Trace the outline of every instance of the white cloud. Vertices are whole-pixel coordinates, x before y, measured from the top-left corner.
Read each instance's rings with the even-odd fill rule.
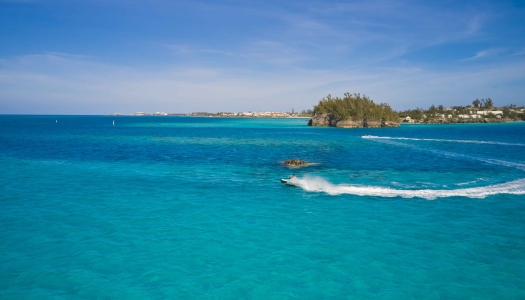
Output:
[[[505,51],[505,49],[499,48],[496,48],[492,49],[488,49],[481,51],[478,52],[473,56],[462,60],[464,61],[482,59],[480,58],[485,58],[497,56],[499,54]]]
[[[165,56],[162,67],[142,59],[114,64],[106,63],[104,59],[90,56],[52,52],[0,59],[0,113],[100,113],[146,111],[167,111],[172,112],[274,109],[283,110],[309,108],[326,94],[341,95],[345,92],[362,92],[381,102],[388,102],[397,109],[428,105],[434,103],[450,104],[477,96],[506,99],[517,103],[525,99],[512,98],[523,92],[524,71],[523,51],[508,55],[506,60],[500,55],[513,48],[506,45],[491,46],[485,33],[492,15],[489,8],[456,5],[451,9],[436,9],[430,4],[399,1],[354,1],[350,3],[296,3],[289,6],[272,3],[253,7],[240,7],[246,4],[213,4],[185,2],[184,6],[195,6],[193,13],[199,10],[220,21],[227,12],[230,19],[248,13],[273,24],[263,24],[255,29],[230,31],[227,25],[221,33],[228,42],[193,36],[187,40],[174,38],[176,44],[156,40],[154,44],[170,54]],[[486,49],[456,63],[436,66],[431,59],[419,64],[410,61],[410,53],[429,47],[465,41],[471,42],[483,37]],[[499,65],[489,65],[492,57],[499,57]],[[160,1],[174,11],[177,5]],[[169,14],[171,10],[162,8],[163,13]]]
[[[508,56],[514,57],[512,56],[518,56],[525,55],[525,50],[521,50],[523,51],[519,51],[514,53]]]
[[[173,65],[151,70],[106,64],[94,60],[70,58],[60,59],[60,55],[33,55],[5,60],[0,64],[0,113],[45,113],[100,114],[117,112],[154,111],[180,112],[205,111],[289,110],[292,106],[297,110],[311,108],[319,99],[328,94],[341,95],[345,92],[360,92],[368,95],[378,102],[389,102],[396,110],[419,106],[427,106],[431,103],[454,104],[463,103],[468,104],[471,98],[476,96],[491,97],[497,102],[524,104],[522,98],[514,98],[518,91],[511,83],[525,80],[525,60],[501,65],[494,65],[476,69],[438,72],[415,67],[358,69],[337,71],[294,68],[278,71],[261,72],[257,70],[237,68],[201,68]]]

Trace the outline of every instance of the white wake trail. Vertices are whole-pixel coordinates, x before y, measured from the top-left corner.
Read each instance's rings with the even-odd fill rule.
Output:
[[[430,200],[446,197],[454,197],[458,196],[472,198],[482,198],[493,195],[502,194],[525,195],[525,179],[520,179],[506,183],[491,185],[483,187],[478,187],[449,190],[433,190],[429,189],[415,190],[404,190],[382,187],[344,184],[332,184],[319,177],[295,178],[293,183],[297,186],[302,188],[307,191],[316,192],[324,192],[330,195],[335,195],[348,194],[360,196],[394,197],[413,198],[422,198]]]
[[[498,142],[494,141],[469,140],[459,140],[439,139],[417,138],[397,137],[377,136],[373,136],[369,135],[371,136],[363,136],[363,138],[370,139],[377,139],[400,140],[423,141],[446,142],[464,143],[485,144],[497,145],[514,146],[518,146],[525,147],[525,144],[517,143]]]
[[[525,171],[525,164],[518,163],[505,161],[496,159],[483,158],[471,156],[463,154],[456,153],[440,150],[431,149],[423,148],[413,145],[392,141],[388,141],[384,140],[382,141],[378,140],[377,142],[405,147],[437,154],[455,158],[462,158],[480,161],[491,164],[514,168]]]
[[[307,191],[318,192],[324,192],[330,195],[350,194],[360,196],[394,197],[413,198],[417,197],[432,200],[437,198],[452,197],[484,198],[488,196],[500,194],[525,195],[525,178],[520,179],[509,182],[481,187],[477,187],[446,190],[434,190],[430,189],[410,190],[396,189],[384,187],[344,184],[333,184],[319,177],[294,178],[293,184]],[[412,145],[396,142],[390,140],[421,140],[444,141],[458,141],[455,140],[419,139],[382,137],[370,136],[365,136],[362,138],[374,139],[382,143],[396,145],[456,158],[463,158],[481,161],[487,163],[514,168],[525,171],[525,164],[511,162],[495,159],[482,158],[440,150],[427,149]],[[519,146],[525,146],[524,144],[511,144],[507,143],[489,142],[492,143]],[[462,142],[479,142],[477,141],[459,141]]]

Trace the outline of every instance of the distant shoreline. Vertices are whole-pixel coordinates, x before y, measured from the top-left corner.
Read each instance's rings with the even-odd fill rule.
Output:
[[[197,116],[189,115],[132,115],[134,114],[128,115],[123,114],[121,115],[116,115],[110,114],[112,115],[104,115],[102,116],[119,117],[191,117],[196,118],[194,117],[207,118],[227,118],[250,119],[309,119],[312,117],[306,117],[294,116],[295,117],[277,116],[274,117],[270,116],[207,116],[195,115]]]
[[[521,123],[525,122],[525,121],[517,120],[513,120],[511,121],[491,122],[467,122],[447,123],[403,123],[403,122],[399,124],[402,125],[447,125],[453,125],[472,124],[497,124],[516,123]]]

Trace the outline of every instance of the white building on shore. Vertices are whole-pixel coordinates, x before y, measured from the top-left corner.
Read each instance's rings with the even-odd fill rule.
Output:
[[[497,115],[503,115],[503,112],[501,111],[477,111],[477,114],[480,115],[486,115],[490,114]]]

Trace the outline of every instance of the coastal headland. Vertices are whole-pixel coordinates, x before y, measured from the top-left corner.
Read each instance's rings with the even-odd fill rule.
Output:
[[[398,127],[400,122],[398,114],[386,103],[377,104],[367,96],[359,94],[355,94],[345,93],[343,98],[336,97],[334,98],[329,95],[321,100],[313,109],[313,116],[308,123],[309,126],[326,126],[342,128],[369,128],[392,127]]]

